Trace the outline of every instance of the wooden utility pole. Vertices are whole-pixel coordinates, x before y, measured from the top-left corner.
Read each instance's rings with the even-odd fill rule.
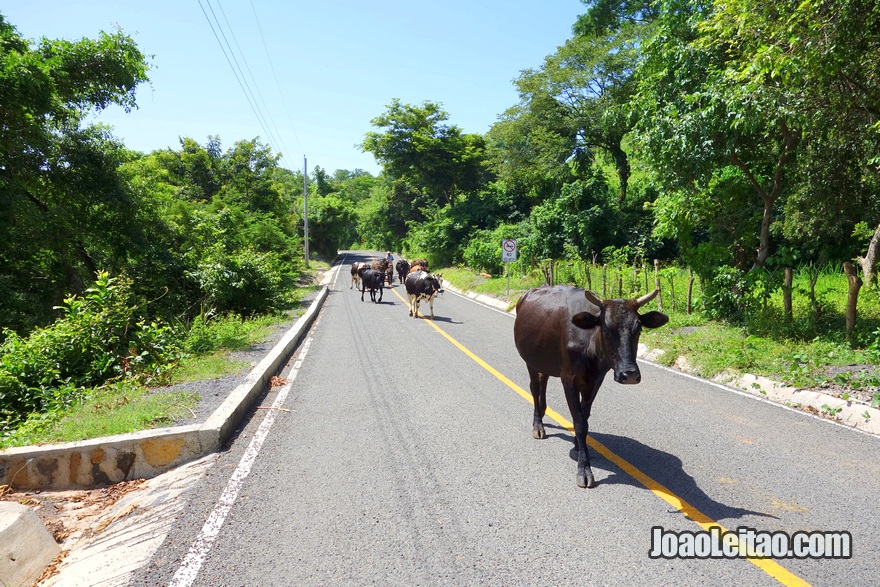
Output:
[[[307,160],[304,154],[303,180],[304,178],[304,245],[305,267],[309,269],[309,244],[308,221],[308,204],[307,181]]]

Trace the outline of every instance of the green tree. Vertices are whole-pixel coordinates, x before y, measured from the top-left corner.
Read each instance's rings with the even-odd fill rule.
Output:
[[[624,140],[633,127],[629,104],[636,87],[634,72],[642,27],[624,23],[620,28],[601,34],[580,34],[570,39],[552,55],[548,56],[540,70],[525,70],[515,82],[521,101],[519,113],[532,113],[531,119],[538,124],[529,133],[556,139],[545,143],[552,148],[549,159],[557,164],[572,160],[577,171],[584,172],[594,162],[597,152],[606,153],[613,160],[619,183],[620,201],[625,200],[631,171],[629,157],[624,148]]]
[[[645,47],[645,57],[640,73],[638,107],[646,114],[638,124],[639,133],[651,160],[669,189],[706,190],[728,166],[733,166],[742,174],[761,203],[763,210],[758,236],[758,246],[752,258],[754,265],[763,267],[770,253],[771,227],[776,203],[784,194],[794,163],[794,156],[803,136],[805,120],[797,102],[771,79],[743,68],[743,53],[708,30],[713,7],[709,2],[689,1],[665,5],[655,25],[654,35]]]
[[[128,156],[105,128],[82,126],[86,114],[116,104],[127,110],[135,107],[135,88],[147,78],[147,60],[130,37],[120,31],[110,34],[101,32],[98,38],[75,41],[42,39],[37,46],[22,38],[14,26],[0,14],[0,121],[4,132],[0,133],[0,323],[24,330],[47,321],[49,308],[60,303],[68,291],[82,292],[86,282],[96,277],[97,259],[115,236],[101,232],[113,227],[128,232],[122,215],[131,203],[113,175],[115,167]],[[119,251],[119,241],[108,247]]]
[[[437,103],[425,102],[420,106],[402,104],[399,99],[394,99],[385,113],[372,119],[372,125],[383,130],[367,132],[362,147],[364,151],[371,152],[383,166],[384,173],[394,180],[400,180],[416,189],[428,203],[441,207],[446,204],[455,205],[459,195],[479,188],[486,180],[484,161],[485,157],[485,144],[482,136],[463,134],[459,127],[446,124],[449,116]]]
[[[278,166],[279,154],[273,154],[270,146],[260,143],[257,137],[253,139],[237,141],[234,145],[224,156],[226,176],[224,188],[219,196],[225,201],[239,203],[250,210],[271,213],[281,218],[288,212],[285,204],[274,183],[274,171]]]
[[[880,142],[880,3],[858,0],[763,3],[752,0],[718,3],[712,15],[702,26],[704,44],[732,56],[726,67],[726,76],[748,88],[759,85],[772,87],[801,121],[802,139],[790,196],[786,202],[782,232],[789,241],[801,244],[804,250],[822,251],[824,255],[844,261],[853,257],[851,230],[860,221],[867,221],[880,235],[880,206],[878,188],[878,169]],[[863,263],[867,278],[874,262]],[[879,245],[875,237],[872,247]],[[867,255],[876,257],[876,250]]]

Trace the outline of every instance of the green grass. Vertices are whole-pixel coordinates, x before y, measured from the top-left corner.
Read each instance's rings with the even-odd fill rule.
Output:
[[[198,395],[179,392],[169,393],[154,393],[147,387],[131,381],[124,381],[89,391],[85,397],[63,408],[44,414],[34,414],[13,432],[0,438],[0,448],[38,444],[76,441],[110,435],[127,433],[171,425],[175,419],[189,415],[199,399]],[[286,314],[259,317],[243,320],[237,317],[224,317],[213,320],[197,334],[195,341],[188,339],[187,343],[201,348],[203,352],[191,353],[178,364],[163,374],[161,384],[166,385],[211,379],[250,368],[250,364],[230,359],[233,351],[246,349],[267,339],[280,324],[296,319],[308,309],[302,303]],[[300,298],[318,286],[305,285],[297,290]]]
[[[723,374],[733,376],[749,373],[804,388],[815,387],[831,382],[855,390],[880,385],[880,376],[869,374],[831,374],[830,368],[861,364],[874,365],[880,360],[880,295],[876,289],[863,288],[860,293],[857,344],[852,346],[844,341],[844,318],[847,290],[846,278],[841,271],[823,270],[819,274],[815,289],[816,304],[809,297],[809,275],[806,269],[795,273],[793,298],[794,320],[788,325],[783,319],[781,290],[773,291],[762,314],[742,326],[707,319],[700,313],[701,295],[699,280],[694,281],[692,314],[686,314],[686,297],[689,275],[685,269],[667,268],[661,272],[663,311],[670,316],[670,323],[661,328],[643,331],[641,339],[649,348],[663,350],[657,361],[670,366],[682,357],[693,372],[705,378],[712,378]],[[506,294],[507,278],[486,279],[465,267],[437,270],[456,287],[515,301],[526,288],[540,286],[543,277],[511,277],[510,297]],[[625,297],[643,295],[645,288],[644,273],[640,269],[634,277],[632,268],[615,269],[605,268],[606,297],[617,297],[621,288]],[[586,265],[559,263],[556,268],[556,281],[586,287]],[[602,266],[590,266],[591,288],[602,295]],[[649,270],[648,286],[653,289],[655,282],[653,271]],[[647,311],[659,309],[656,300],[646,306]],[[675,296],[673,301],[670,284],[674,284]],[[816,318],[816,305],[821,315]]]
[[[537,276],[511,276],[508,284],[507,276],[486,277],[469,269],[461,267],[448,267],[436,271],[442,274],[443,278],[452,283],[456,288],[494,297],[508,301],[512,308],[523,293],[531,288],[540,286],[544,280]]]
[[[9,437],[4,438],[3,447],[75,441],[110,435],[120,434],[171,425],[175,418],[187,415],[198,400],[197,395],[181,393],[150,393],[146,388],[127,383],[121,383],[98,390],[65,410],[53,412],[30,418]]]

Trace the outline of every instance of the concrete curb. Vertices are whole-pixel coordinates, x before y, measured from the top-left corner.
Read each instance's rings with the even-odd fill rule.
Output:
[[[56,445],[17,447],[0,451],[0,485],[9,485],[17,489],[57,489],[90,488],[136,478],[150,478],[175,467],[219,450],[239,425],[254,403],[267,387],[269,381],[286,362],[311,325],[328,294],[328,288],[325,284],[316,300],[268,354],[203,424],[162,428],[140,432]]]
[[[508,309],[510,306],[510,302],[489,296],[459,289],[451,285],[451,283],[445,280],[442,280],[443,289],[451,291],[461,296],[509,314],[516,317],[516,312],[515,308]]]
[[[682,376],[698,380],[720,388],[796,411],[833,424],[857,430],[880,438],[880,409],[874,408],[868,404],[827,394],[815,389],[803,389],[788,386],[765,377],[747,373],[735,376],[719,375],[712,379],[706,379],[692,373],[685,361],[677,360],[672,368],[656,362],[656,358],[663,354],[663,350],[648,350],[644,343],[639,343],[639,358],[658,368],[670,371]]]

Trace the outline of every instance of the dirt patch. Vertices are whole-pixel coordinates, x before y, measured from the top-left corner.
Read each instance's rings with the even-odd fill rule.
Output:
[[[817,389],[824,393],[843,399],[851,400],[870,406],[876,393],[880,393],[880,366],[868,364],[854,364],[845,366],[829,367],[825,369],[823,375],[828,380]]]
[[[99,533],[116,519],[131,512],[126,512],[109,519],[105,512],[127,494],[137,490],[147,480],[137,479],[114,484],[108,487],[86,490],[45,491],[41,490],[15,491],[7,485],[0,485],[0,501],[15,502],[32,508],[52,535],[61,548],[61,552],[46,569],[37,584],[57,574],[57,567],[69,552],[73,544],[84,537]]]

